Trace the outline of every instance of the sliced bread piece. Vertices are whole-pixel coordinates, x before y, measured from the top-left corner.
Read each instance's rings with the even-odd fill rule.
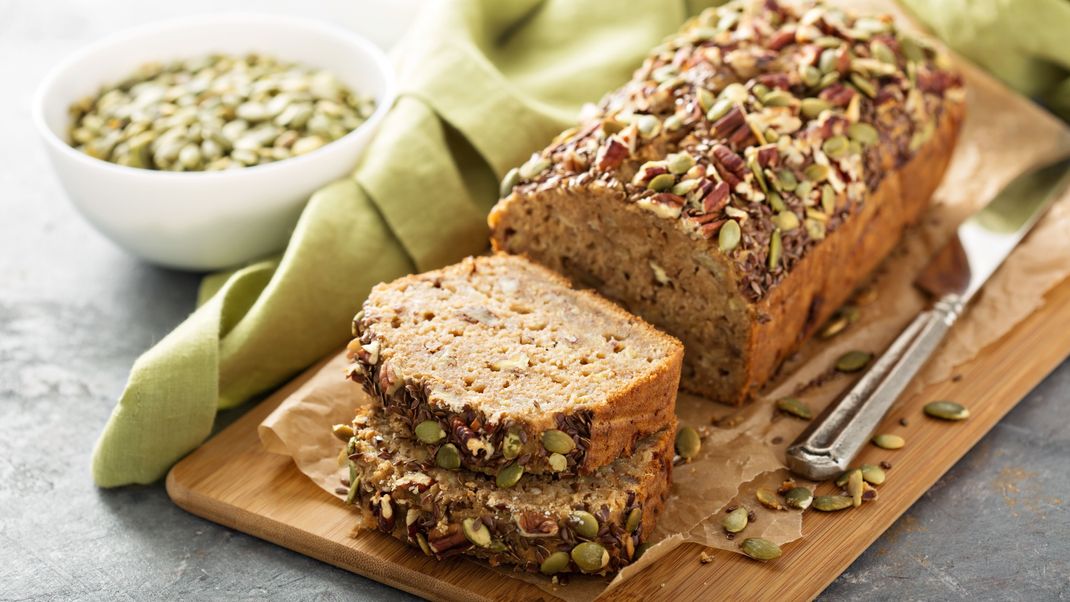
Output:
[[[353,423],[354,436],[346,446],[350,469],[348,501],[361,508],[366,528],[375,528],[420,549],[427,555],[442,558],[462,553],[488,561],[491,565],[512,564],[529,571],[603,573],[616,571],[636,558],[641,543],[649,537],[667,498],[672,474],[674,418],[664,431],[639,441],[633,453],[587,475],[564,480],[551,475],[531,476],[509,489],[498,488],[493,477],[461,470],[449,470],[437,467],[432,450],[409,439],[405,420],[374,405],[361,409]]]
[[[667,428],[673,420],[683,345],[593,292],[572,289],[565,278],[520,257],[499,255],[466,259],[457,265],[375,286],[354,322],[355,340],[349,344],[350,376],[405,422],[404,436],[416,439],[438,454],[440,465],[451,469],[458,465],[487,474],[502,475],[501,486],[512,486],[515,474],[553,472],[563,476],[588,473],[631,451],[638,439]]]

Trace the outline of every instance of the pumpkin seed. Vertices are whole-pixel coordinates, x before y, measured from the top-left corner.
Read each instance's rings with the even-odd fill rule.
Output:
[[[770,271],[775,270],[778,266],[781,258],[782,246],[781,232],[779,228],[773,230],[773,232],[770,240],[768,258],[768,267]]]
[[[502,456],[507,459],[515,459],[519,454],[522,448],[522,442],[518,431],[511,430],[504,436],[501,446]]]
[[[749,523],[748,510],[744,507],[740,506],[725,515],[721,523],[724,530],[729,533],[738,533],[744,530]]]
[[[671,174],[684,174],[695,164],[695,160],[688,152],[677,153],[669,154],[667,158],[668,168]]]
[[[858,507],[862,504],[863,483],[864,483],[862,471],[856,468],[855,470],[850,471],[847,482],[847,494],[851,497],[854,507]]]
[[[563,455],[559,453],[553,453],[548,456],[547,461],[551,468],[555,472],[564,472],[567,468],[567,458]]]
[[[414,433],[418,440],[426,444],[432,444],[436,443],[445,437],[445,432],[437,421],[431,420],[427,420],[418,424],[414,429]]]
[[[643,139],[650,139],[657,135],[661,129],[661,122],[655,115],[640,115],[636,123],[639,134]]]
[[[877,446],[884,449],[893,450],[902,448],[905,444],[905,440],[900,436],[892,434],[879,434],[873,437],[872,442]]]
[[[886,479],[886,474],[883,469],[876,465],[864,464],[860,470],[864,481],[876,486],[878,486],[884,483]]]
[[[821,78],[821,72],[818,68],[811,65],[805,65],[801,71],[801,81],[808,87],[813,87],[817,86]]]
[[[499,488],[508,488],[512,487],[518,483],[524,472],[524,468],[518,463],[512,463],[501,469],[496,478],[496,483]]]
[[[520,178],[519,168],[515,167],[507,172],[501,183],[499,193],[500,198],[505,198],[519,182]]]
[[[841,356],[837,361],[835,365],[836,370],[846,373],[853,373],[864,369],[870,362],[873,358],[873,354],[861,351],[849,351]]]
[[[698,88],[696,95],[699,105],[703,112],[707,112],[712,108],[716,101],[715,95],[706,88]]]
[[[778,229],[785,232],[793,231],[800,226],[800,221],[794,213],[790,211],[783,210],[771,218],[771,220]]]
[[[848,325],[848,320],[843,316],[835,316],[821,329],[820,336],[825,339],[831,338],[844,330]]]
[[[572,451],[576,445],[574,440],[566,433],[562,431],[553,429],[542,432],[541,439],[543,447],[549,452],[553,453],[566,454]]]
[[[783,212],[787,210],[787,207],[782,198],[775,190],[769,190],[767,193],[770,206],[774,211]]]
[[[675,183],[675,175],[668,173],[662,173],[652,178],[649,182],[647,186],[648,189],[660,192],[669,191]]]
[[[808,234],[812,239],[821,240],[825,238],[826,230],[825,221],[817,219],[807,218],[804,222],[804,226]]]
[[[417,532],[416,535],[416,539],[419,546],[423,553],[427,556],[433,556],[433,552],[430,547],[425,536],[421,533]]]
[[[720,98],[713,104],[706,114],[707,119],[711,121],[717,121],[726,115],[731,109],[733,105],[732,101],[728,98]]]
[[[798,100],[794,96],[787,92],[779,89],[775,89],[766,94],[762,98],[762,102],[765,106],[772,107],[783,107],[790,106]]]
[[[821,201],[822,209],[826,214],[830,215],[835,211],[837,202],[837,196],[832,186],[828,184],[822,185],[821,194]]]
[[[583,572],[592,573],[600,571],[608,565],[609,561],[609,555],[606,549],[601,545],[595,542],[583,542],[574,547],[571,552],[571,557],[573,561]]]
[[[683,179],[672,187],[671,192],[679,196],[684,196],[696,189],[701,182],[701,179]]]
[[[782,551],[780,547],[774,543],[766,539],[760,538],[748,538],[741,543],[740,547],[744,554],[753,559],[764,561],[776,559],[782,555]]]
[[[537,154],[533,156],[519,168],[519,175],[522,180],[529,180],[534,178],[548,169],[551,165],[550,159],[541,156]]]
[[[570,557],[568,553],[563,551],[559,551],[551,554],[541,563],[540,568],[541,573],[548,576],[554,575],[567,569],[570,561]]]
[[[812,503],[812,507],[816,510],[824,512],[830,512],[842,510],[849,508],[853,506],[853,501],[851,497],[840,495],[827,495],[814,497]]]
[[[837,135],[829,138],[823,142],[822,149],[829,158],[837,160],[841,159],[847,156],[848,152],[848,141],[846,137],[842,135]]]
[[[625,531],[628,533],[634,533],[640,526],[643,514],[641,508],[637,507],[631,510],[628,515],[625,526]]]
[[[760,504],[772,510],[783,510],[784,506],[780,502],[775,493],[765,488],[758,488],[755,493],[755,497]]]
[[[813,163],[805,168],[804,173],[805,177],[811,182],[821,182],[827,179],[830,172],[829,166],[817,163]]]
[[[857,89],[868,97],[873,98],[876,96],[877,90],[875,85],[872,81],[857,73],[850,73],[850,81]]]
[[[786,505],[792,508],[804,510],[810,506],[813,500],[813,494],[807,487],[794,487],[786,492],[784,495]]]
[[[472,544],[481,547],[488,547],[491,543],[491,538],[490,531],[480,518],[467,518],[462,521],[462,529],[465,536]]]
[[[832,49],[826,49],[819,55],[818,67],[823,74],[829,74],[835,72],[837,67],[839,51],[838,50]]]
[[[783,191],[788,192],[794,191],[797,188],[798,184],[797,180],[793,172],[787,169],[781,169],[775,173],[773,180],[774,186]]]
[[[962,405],[951,401],[937,401],[926,404],[923,409],[924,413],[932,417],[944,420],[953,421],[958,421],[966,419],[970,414],[969,410]]]
[[[722,226],[718,235],[718,246],[721,251],[726,253],[731,251],[737,247],[741,238],[741,229],[738,223],[734,220],[728,220]]]
[[[436,464],[440,467],[449,470],[454,470],[460,468],[460,455],[456,446],[451,443],[447,443],[439,448],[436,454]]]
[[[806,98],[801,101],[800,109],[803,116],[809,119],[816,119],[822,112],[831,108],[831,105],[823,99],[815,98]]]
[[[889,46],[878,40],[876,40],[871,43],[871,52],[874,58],[888,64],[892,64],[893,65],[897,63],[897,59],[894,53]]]
[[[347,441],[354,436],[354,432],[352,426],[347,424],[337,424],[332,427],[332,431],[333,435],[343,441]]]
[[[905,34],[900,34],[899,39],[899,45],[905,59],[912,62],[919,62],[925,60],[925,53],[923,48],[917,40]]]
[[[813,415],[809,406],[797,398],[790,397],[779,399],[776,404],[777,409],[783,412],[804,420],[811,420]]]
[[[849,125],[847,129],[847,134],[852,140],[856,141],[865,146],[870,146],[878,142],[880,136],[875,128],[869,124],[861,122],[857,122]]]
[[[348,504],[352,504],[355,502],[357,494],[359,490],[360,483],[360,479],[351,477],[350,483],[345,502]],[[351,462],[351,476],[353,473],[353,467]]]
[[[677,455],[686,459],[690,459],[696,456],[699,452],[701,448],[701,439],[698,433],[694,428],[685,426],[678,430],[675,440],[675,448]]]
[[[585,539],[594,539],[597,535],[600,529],[600,525],[597,519],[593,514],[582,510],[572,511],[568,518],[568,524],[576,534]]]

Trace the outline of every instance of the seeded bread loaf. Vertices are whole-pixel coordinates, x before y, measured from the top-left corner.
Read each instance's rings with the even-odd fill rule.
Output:
[[[930,46],[896,30],[889,16],[857,18],[838,9],[786,1],[750,0],[706,11],[653,51],[629,83],[603,100],[596,113],[505,177],[503,196],[489,218],[495,249],[525,255],[599,291],[684,341],[686,349],[682,386],[710,398],[732,404],[744,402],[838,306],[895,245],[903,230],[919,217],[947,166],[964,112],[962,81]]]
[[[444,269],[406,277],[374,288],[354,322],[355,338],[348,347],[352,364],[347,374],[404,421],[405,433],[436,452],[439,464],[448,468],[459,466],[500,477],[499,482],[514,482],[524,473],[586,474],[630,452],[640,438],[665,429],[673,421],[683,345],[592,292],[573,290],[564,278],[521,257],[500,255],[467,259]]]
[[[635,558],[638,546],[649,536],[667,498],[671,476],[673,420],[667,429],[640,441],[632,454],[590,474],[563,480],[551,475],[531,476],[508,490],[497,487],[492,477],[460,470],[449,470],[437,467],[431,450],[407,438],[408,426],[401,416],[386,413],[380,406],[362,409],[353,422],[354,435],[346,449],[350,466],[348,502],[360,506],[369,527],[376,528],[439,559],[461,553],[487,560],[491,565],[510,564],[549,574],[573,571],[599,573],[615,571]]]

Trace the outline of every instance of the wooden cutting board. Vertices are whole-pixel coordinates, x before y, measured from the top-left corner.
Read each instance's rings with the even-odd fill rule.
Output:
[[[804,539],[785,546],[785,553],[776,563],[756,563],[736,554],[712,549],[714,561],[703,565],[698,558],[705,548],[693,544],[683,545],[611,593],[614,599],[777,599],[786,600],[809,599],[821,592],[1063,359],[1070,355],[1070,278],[1049,293],[1042,308],[957,371],[963,378],[930,386],[904,403],[895,415],[919,416],[906,427],[896,426],[895,431],[903,434],[911,444],[895,453],[891,481],[880,489],[880,499],[844,515],[810,512],[804,523]],[[319,366],[268,398],[175,466],[167,477],[167,491],[176,504],[194,514],[398,588],[435,600],[546,599],[550,596],[538,588],[458,558],[437,562],[376,531],[352,536],[353,510],[319,489],[296,469],[288,457],[263,452],[257,436],[257,425]],[[972,415],[966,422],[951,424],[921,418],[921,405],[934,398],[968,399]],[[909,478],[894,478],[897,470],[910,470]],[[872,448],[862,453],[861,462],[871,461]]]

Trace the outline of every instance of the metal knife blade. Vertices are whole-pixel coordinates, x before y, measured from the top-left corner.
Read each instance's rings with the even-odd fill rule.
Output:
[[[964,221],[957,229],[955,236],[939,251],[916,279],[915,284],[938,299],[949,294],[957,294],[963,304],[968,302],[1002,263],[1047,209],[1070,186],[1070,159],[1064,159],[1049,165],[1020,175],[1004,188],[983,208]]]
[[[933,307],[918,315],[856,384],[809,425],[786,451],[786,462],[790,470],[813,480],[826,480],[845,470],[894,402],[939,345],[966,305],[1052,203],[1070,186],[1070,157],[1018,177],[981,210],[959,226],[954,237],[932,259],[914,284],[934,295]]]

